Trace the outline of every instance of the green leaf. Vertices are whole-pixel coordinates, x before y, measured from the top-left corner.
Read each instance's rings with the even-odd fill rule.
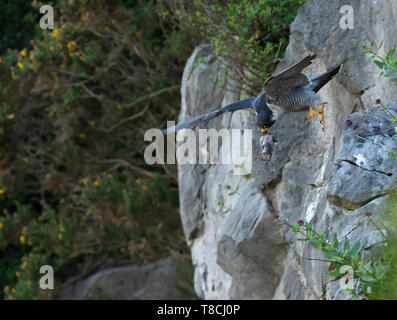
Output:
[[[331,271],[333,272],[329,272],[329,275],[334,277],[338,277],[343,275],[343,274],[337,271]]]
[[[374,60],[374,62],[378,68],[383,69],[381,70],[385,69],[386,64],[380,61],[376,60]]]
[[[394,54],[396,50],[396,46],[392,46],[394,47],[390,50],[388,52],[385,58],[385,60],[390,60]]]
[[[321,248],[321,244],[322,244],[321,240],[320,240],[316,238],[311,238],[308,242],[314,247],[317,249],[320,249]]]
[[[330,272],[336,269],[337,265],[338,266],[340,265],[336,262],[331,262],[329,267],[328,270]]]
[[[365,298],[363,296],[357,295],[353,295],[351,299],[352,300],[362,300]]]
[[[345,262],[344,258],[340,257],[341,256],[331,254],[325,253],[326,260],[327,259],[331,261],[339,263],[343,263]]]
[[[350,244],[348,239],[346,238],[344,242],[343,249],[344,255],[345,257],[350,247]]]
[[[360,247],[360,240],[358,240],[353,246],[351,250],[349,251],[348,256],[350,256],[354,255],[359,251]]]
[[[338,238],[337,240],[337,236],[335,233],[333,239],[332,243],[332,247],[335,249],[338,249],[339,245]]]
[[[384,77],[391,77],[397,74],[397,70],[395,69],[393,70],[392,70],[384,74]]]

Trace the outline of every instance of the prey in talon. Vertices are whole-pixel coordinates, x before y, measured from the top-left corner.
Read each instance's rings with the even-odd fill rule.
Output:
[[[273,152],[273,146],[275,143],[275,139],[271,135],[267,133],[268,134],[263,134],[260,138],[260,145],[263,158],[266,162],[270,160]]]

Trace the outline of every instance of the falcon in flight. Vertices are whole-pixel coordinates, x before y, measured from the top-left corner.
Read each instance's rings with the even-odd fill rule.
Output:
[[[315,59],[316,55],[309,55],[299,62],[273,75],[266,80],[263,85],[261,94],[256,97],[247,98],[231,104],[206,114],[201,115],[172,127],[169,127],[163,130],[163,134],[168,134],[200,123],[204,123],[226,112],[231,112],[244,109],[253,109],[257,116],[257,124],[262,133],[260,143],[264,157],[268,159],[271,155],[273,139],[268,133],[269,128],[283,115],[289,112],[295,112],[307,110],[309,111],[306,121],[311,122],[313,116],[320,115],[320,121],[322,125],[322,129],[325,130],[324,111],[326,102],[322,103],[318,91],[339,72],[341,65],[319,75],[309,77],[301,71],[311,64],[313,59]],[[315,107],[321,105],[321,108]]]

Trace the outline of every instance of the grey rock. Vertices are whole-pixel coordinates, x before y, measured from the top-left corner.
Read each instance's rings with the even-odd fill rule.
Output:
[[[378,106],[376,106],[359,113],[352,114],[341,126],[345,127],[341,136],[342,147],[340,153],[335,162],[334,173],[329,181],[327,192],[328,201],[333,204],[339,206],[344,207],[351,210],[361,206],[375,198],[389,193],[397,181],[397,167],[394,159],[388,156],[388,152],[392,151],[396,152],[396,145],[393,137],[396,133],[389,114]],[[397,113],[397,104],[393,103],[388,106],[389,112]],[[347,120],[349,125],[345,124]]]
[[[287,253],[283,237],[280,233],[277,227],[277,223],[273,217],[274,213],[267,200],[259,191],[254,181],[246,185],[241,190],[241,194],[240,201],[228,216],[223,228],[218,245],[218,258],[217,262],[232,278],[232,285],[229,293],[230,299],[271,299],[277,286],[282,274],[284,260]]]
[[[176,266],[171,258],[166,258],[153,263],[140,266],[135,265],[119,267],[100,271],[90,276],[86,279],[70,285],[61,292],[60,299],[71,299],[75,300],[88,299],[140,300],[145,300],[149,299],[154,300],[183,299],[183,293],[176,288],[177,280]]]
[[[233,175],[233,165],[179,165],[181,216],[186,238],[191,249],[195,273],[194,283],[197,294],[204,299],[344,299],[348,298],[340,289],[338,282],[328,275],[329,264],[320,260],[324,258],[321,252],[304,242],[296,242],[296,235],[285,226],[280,227],[271,216],[276,212],[293,224],[300,218],[309,222],[329,239],[335,234],[341,239],[348,239],[352,243],[360,240],[361,247],[368,255],[381,236],[364,214],[367,210],[374,213],[374,219],[384,219],[382,212],[397,177],[395,162],[386,153],[397,149],[394,127],[387,114],[374,104],[377,98],[387,101],[397,101],[397,88],[381,76],[379,70],[362,51],[362,46],[369,43],[380,48],[380,54],[385,54],[396,42],[397,25],[392,21],[397,14],[397,8],[392,0],[378,1],[349,1],[354,9],[354,30],[344,30],[339,27],[339,21],[342,16],[338,9],[347,1],[308,0],[300,9],[291,27],[291,34],[285,57],[278,67],[278,71],[298,61],[306,55],[314,53],[319,57],[304,71],[308,74],[318,74],[343,62],[341,73],[320,91],[323,101],[327,101],[325,133],[317,120],[307,126],[304,112],[284,115],[268,132],[277,140],[272,157],[267,164],[261,159],[259,140],[260,134],[256,128],[254,115],[248,111],[240,111],[217,118],[200,128],[253,128],[253,163],[251,179]],[[180,121],[241,99],[238,93],[227,91],[235,89],[235,84],[229,79],[223,89],[208,80],[224,76],[210,45],[203,45],[197,48],[187,63],[182,83],[182,105]],[[397,112],[397,103],[389,103],[391,112]],[[231,197],[226,186],[239,190]],[[198,57],[209,57],[204,61],[199,62]],[[353,123],[347,126],[346,120]]]

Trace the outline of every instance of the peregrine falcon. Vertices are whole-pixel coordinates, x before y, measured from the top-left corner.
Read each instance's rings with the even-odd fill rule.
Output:
[[[266,80],[262,87],[262,93],[255,97],[247,98],[231,104],[206,114],[201,115],[172,127],[162,130],[163,134],[168,134],[197,124],[206,122],[226,112],[232,112],[238,110],[250,108],[254,110],[257,116],[257,124],[262,133],[260,144],[265,158],[271,156],[271,145],[274,140],[268,133],[269,128],[283,115],[290,112],[294,112],[310,110],[306,120],[311,123],[313,116],[320,115],[321,119],[322,129],[325,130],[324,111],[326,102],[321,103],[321,97],[317,92],[340,71],[341,65],[319,75],[309,77],[301,71],[311,64],[313,59],[315,59],[316,55],[309,55],[299,62],[273,75]],[[321,104],[321,109],[314,106]]]

